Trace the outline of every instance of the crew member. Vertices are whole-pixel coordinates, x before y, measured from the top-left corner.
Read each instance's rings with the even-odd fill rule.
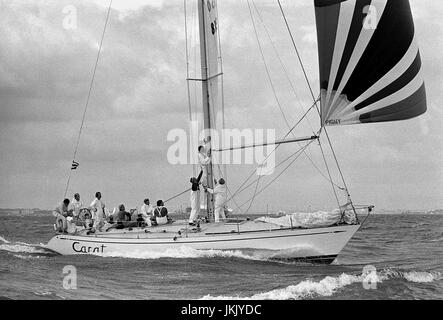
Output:
[[[200,212],[200,189],[199,187],[200,181],[202,177],[203,171],[201,170],[199,175],[197,178],[193,177],[190,180],[191,184],[192,184],[191,188],[190,199],[191,207],[191,211],[189,219],[189,225],[195,225],[196,220]]]
[[[93,212],[92,214],[93,224],[93,228],[97,230],[98,229],[99,231],[106,217],[105,212],[105,205],[103,201],[101,200],[102,196],[100,192],[96,192],[95,197],[90,206],[90,208]]]
[[[225,219],[226,219],[224,211],[225,207],[226,197],[226,186],[225,181],[222,177],[216,185],[214,189],[209,188],[205,188],[205,192],[206,191],[214,195],[215,199],[214,209],[215,217],[215,221],[216,223],[220,222],[220,218]]]
[[[67,231],[67,222],[66,218],[68,215],[68,207],[70,202],[69,199],[64,199],[53,211],[53,215],[56,219],[56,225],[57,231],[62,231],[60,232],[66,233]]]
[[[78,219],[79,217],[80,212],[83,205],[80,199],[80,195],[79,193],[75,193],[70,205],[74,218]]]
[[[140,211],[144,221],[145,221],[148,226],[150,226],[152,225],[151,220],[153,217],[153,207],[150,203],[150,201],[147,197],[145,200],[144,198],[144,204],[141,206]]]
[[[198,156],[199,164],[203,173],[202,178],[202,184],[203,186],[207,186],[208,168],[209,165],[211,161],[211,153],[210,148],[207,152],[204,147],[202,145],[198,147]]]
[[[167,208],[164,206],[164,202],[162,200],[158,200],[157,202],[157,206],[154,210],[154,216],[158,225],[167,224],[169,220]]]

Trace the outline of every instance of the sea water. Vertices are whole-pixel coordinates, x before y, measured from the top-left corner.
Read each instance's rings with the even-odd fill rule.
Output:
[[[0,298],[7,299],[234,299],[436,299],[443,299],[443,215],[411,214],[372,215],[331,265],[321,265],[274,260],[273,255],[268,252],[250,250],[231,250],[227,251],[211,250],[199,251],[183,247],[161,253],[138,252],[121,255],[97,256],[84,255],[72,256],[55,255],[41,247],[53,236],[53,218],[50,214],[39,216],[2,215],[0,225]],[[66,287],[66,276],[75,276],[75,281]]]

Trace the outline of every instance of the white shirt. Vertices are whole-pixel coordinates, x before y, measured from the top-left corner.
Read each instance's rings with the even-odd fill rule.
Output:
[[[198,156],[199,164],[202,166],[204,166],[210,163],[211,159],[211,158],[205,155],[200,152],[199,151]]]
[[[91,204],[90,206],[93,210],[93,214],[92,212],[93,217],[92,217],[94,220],[97,219],[101,220],[105,218],[104,210],[105,206],[104,202],[103,201],[96,198],[95,198]]]
[[[78,216],[82,207],[83,206],[81,201],[80,200],[78,201],[74,198],[71,202],[70,206],[73,211],[74,216]]]
[[[215,198],[215,203],[219,206],[223,205],[225,201],[226,193],[226,186],[225,184],[221,185],[222,184],[217,184],[214,189],[207,188],[208,192],[214,194]]]
[[[152,216],[153,210],[153,206],[149,204],[150,205],[143,204],[140,209],[140,211],[144,219],[148,218],[151,214]]]

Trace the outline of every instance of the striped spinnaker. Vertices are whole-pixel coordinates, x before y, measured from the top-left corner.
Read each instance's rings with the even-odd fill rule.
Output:
[[[404,120],[418,116],[426,112],[426,92],[421,70],[422,66],[409,0],[315,0],[320,72],[321,116],[322,125],[337,125]]]

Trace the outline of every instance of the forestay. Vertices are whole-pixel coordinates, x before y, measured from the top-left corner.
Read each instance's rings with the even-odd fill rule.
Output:
[[[421,70],[421,62],[409,0],[315,0],[315,5],[320,69],[321,117],[322,125],[338,125],[403,120],[418,116],[426,111],[426,92]]]

